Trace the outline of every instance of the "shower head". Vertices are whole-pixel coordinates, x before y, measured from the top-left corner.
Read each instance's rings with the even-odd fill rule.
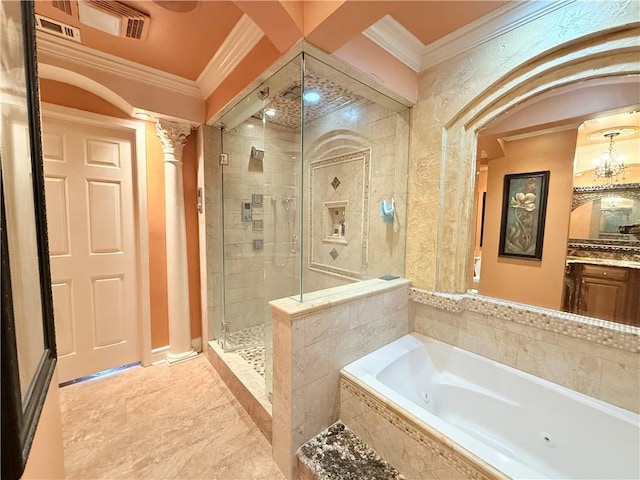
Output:
[[[262,150],[252,146],[250,156],[250,161],[257,161],[262,162],[264,158],[264,150]]]

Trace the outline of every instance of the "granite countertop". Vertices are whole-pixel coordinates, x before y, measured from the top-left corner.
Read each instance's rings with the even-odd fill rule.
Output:
[[[585,257],[571,257],[571,256],[566,259],[567,264],[576,263],[595,265],[608,266],[620,267],[627,268],[640,269],[640,262],[632,262],[623,260],[605,259]]]
[[[337,422],[313,438],[298,449],[297,455],[301,462],[315,475],[318,480],[360,480],[364,479],[387,480],[406,480],[404,476],[400,473],[387,462],[380,458],[372,448],[365,443],[341,422]]]

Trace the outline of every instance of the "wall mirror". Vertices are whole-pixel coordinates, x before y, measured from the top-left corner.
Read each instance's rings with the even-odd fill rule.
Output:
[[[1,276],[1,326],[2,478],[11,480],[21,478],[55,366],[56,356],[44,198],[44,180],[40,138],[40,119],[36,64],[33,2],[3,1],[0,5],[0,113],[2,119],[0,154],[0,205],[2,265]]]
[[[496,119],[478,133],[475,200],[476,210],[470,290],[483,295],[640,327],[640,302],[636,293],[640,288],[640,93],[637,88],[638,76],[584,82],[542,94]],[[541,260],[499,258],[498,249],[502,186],[505,175],[549,169],[550,175],[543,254]],[[612,157],[625,167],[621,170],[609,162]]]
[[[578,244],[598,246],[640,246],[640,183],[630,184],[600,185],[573,188],[572,210],[570,222],[569,241],[570,248],[574,248]]]

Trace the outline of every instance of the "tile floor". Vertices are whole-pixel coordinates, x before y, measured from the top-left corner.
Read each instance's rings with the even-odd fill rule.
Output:
[[[257,479],[280,480],[284,477],[271,458],[271,447],[204,357],[200,355],[197,359],[173,366],[134,367],[113,375],[65,387],[60,389],[67,478],[102,479],[193,479],[248,480]]]
[[[245,348],[249,346],[264,344],[264,329],[265,331],[264,323],[228,333],[226,339],[226,350],[234,350],[240,348]]]
[[[255,371],[263,377],[265,376],[265,348],[264,344],[237,350],[236,353],[244,360],[252,366]]]
[[[236,353],[264,378],[265,374],[265,327],[263,323],[227,334],[225,351],[231,351]]]

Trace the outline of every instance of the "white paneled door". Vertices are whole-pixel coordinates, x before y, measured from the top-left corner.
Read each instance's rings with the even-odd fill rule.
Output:
[[[60,381],[63,382],[140,360],[140,319],[138,305],[137,261],[132,168],[132,155],[135,138],[129,131],[89,126],[45,118],[43,124],[43,149],[50,258]]]

